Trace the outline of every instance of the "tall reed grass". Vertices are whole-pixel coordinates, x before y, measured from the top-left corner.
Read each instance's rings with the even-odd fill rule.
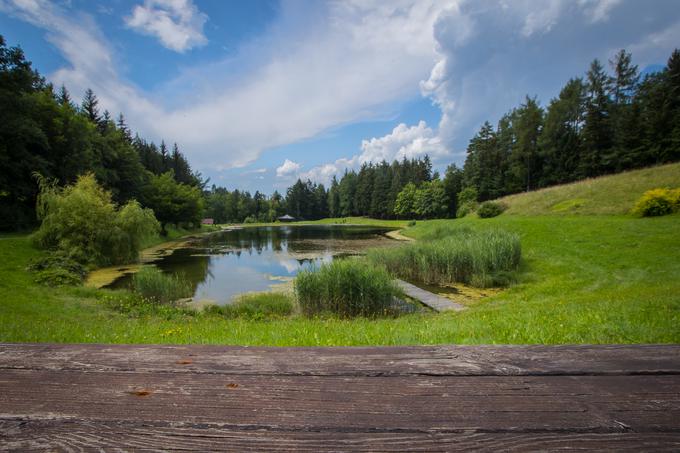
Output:
[[[417,242],[393,248],[376,249],[368,252],[368,260],[376,265],[385,266],[388,271],[402,279],[437,285],[461,283],[477,287],[506,286],[512,279],[512,272],[518,268],[521,257],[521,247],[518,235],[502,230],[475,230],[468,228],[454,228],[442,226],[429,231]]]
[[[363,316],[368,317],[373,317],[390,314],[393,298],[402,296],[401,290],[397,287],[389,273],[381,266],[375,266],[363,259],[346,258],[334,261],[328,264],[324,264],[319,268],[300,272],[295,281],[295,288],[299,304],[303,313],[308,316],[324,313],[330,313],[345,317]]]
[[[144,267],[134,274],[133,279],[133,290],[145,298],[158,303],[166,304],[174,302],[180,299],[192,296],[193,290],[191,283],[182,276],[178,275],[169,275],[164,273],[155,267]]]

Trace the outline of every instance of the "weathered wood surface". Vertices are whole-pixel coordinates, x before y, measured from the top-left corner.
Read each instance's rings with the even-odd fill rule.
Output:
[[[267,451],[351,451],[444,451],[477,449],[499,451],[561,450],[680,451],[680,346],[437,346],[369,348],[268,348],[191,346],[0,344],[0,450],[44,449],[53,450],[121,449]]]
[[[581,375],[680,374],[680,345],[614,345],[522,346],[462,346],[454,345],[377,347],[323,347],[291,348],[202,345],[109,345],[87,344],[0,344],[0,369],[41,369],[56,370],[162,372],[227,374],[349,376],[452,375],[470,376],[535,375]]]
[[[461,311],[467,309],[464,305],[453,302],[449,299],[425,290],[405,281],[397,279],[396,282],[399,287],[403,290],[406,295],[420,302],[438,312],[451,310],[456,311]]]

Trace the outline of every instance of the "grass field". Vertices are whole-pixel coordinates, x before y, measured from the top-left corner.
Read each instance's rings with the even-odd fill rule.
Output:
[[[603,184],[589,200],[590,206],[600,206],[600,212],[554,213],[551,206],[574,197],[587,197],[585,190],[566,186],[567,195],[552,188],[550,194],[535,193],[518,196],[510,203],[510,211],[496,218],[422,221],[403,231],[415,239],[436,236],[453,224],[479,228],[501,228],[517,233],[521,240],[523,258],[517,284],[500,293],[472,304],[467,311],[456,313],[404,315],[398,318],[345,320],[330,317],[313,319],[297,317],[256,320],[249,318],[227,318],[214,313],[191,315],[175,311],[141,314],[125,314],[109,309],[101,297],[117,298],[116,293],[82,288],[47,288],[36,285],[25,268],[29,260],[41,253],[31,247],[26,235],[5,235],[0,238],[0,342],[205,343],[294,346],[311,345],[378,345],[456,343],[680,343],[680,215],[652,218],[606,214],[627,212],[645,185],[680,187],[680,164],[628,173],[635,182],[626,183],[622,174],[586,184]],[[534,197],[545,198],[541,211]],[[613,193],[599,194],[602,187],[610,187]],[[660,171],[655,183],[654,171]],[[618,193],[628,190],[635,195]],[[533,203],[521,197],[534,198]]]
[[[620,215],[627,214],[641,195],[646,191],[655,188],[664,187],[675,188],[680,187],[680,162],[661,166],[642,169],[614,175],[595,178],[527,193],[518,194],[505,197],[498,200],[508,205],[507,215]]]

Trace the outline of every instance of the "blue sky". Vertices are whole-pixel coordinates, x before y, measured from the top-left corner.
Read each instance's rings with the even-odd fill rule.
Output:
[[[536,96],[545,106],[570,77],[583,75],[593,57],[606,62],[618,49],[627,48],[642,71],[660,67],[680,41],[680,11],[675,0],[638,1],[612,0],[349,0],[324,2],[312,0],[257,1],[139,0],[96,1],[0,0],[0,32],[11,45],[21,45],[38,70],[57,85],[64,84],[76,99],[90,86],[97,94],[103,107],[115,114],[124,112],[132,128],[153,141],[177,142],[194,167],[220,186],[269,192],[289,186],[298,176],[326,183],[332,175],[369,161],[430,155],[440,170],[451,162],[462,163],[466,144],[485,119],[493,122],[528,95]]]

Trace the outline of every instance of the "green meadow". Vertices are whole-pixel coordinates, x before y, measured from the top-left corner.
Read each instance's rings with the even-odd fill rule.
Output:
[[[42,252],[33,247],[27,234],[2,235],[0,243],[0,342],[186,343],[293,346],[388,345],[453,343],[476,344],[642,343],[680,343],[680,214],[651,218],[638,218],[626,213],[640,194],[651,187],[680,186],[680,165],[675,164],[509,197],[503,200],[510,207],[504,214],[487,220],[470,216],[462,219],[419,221],[401,232],[419,242],[444,238],[454,229],[463,228],[475,231],[504,230],[520,238],[522,258],[511,285],[498,293],[471,303],[466,311],[455,313],[415,313],[397,317],[345,319],[325,314],[309,318],[290,308],[291,296],[278,295],[248,302],[250,306],[268,306],[265,315],[245,306],[237,310],[207,310],[201,313],[166,307],[135,306],[126,293],[80,287],[47,287],[38,285],[25,267]],[[405,226],[407,222],[384,222],[367,219],[348,219],[341,222]],[[573,199],[586,200],[577,207],[561,208]],[[250,315],[240,317],[239,310]]]

